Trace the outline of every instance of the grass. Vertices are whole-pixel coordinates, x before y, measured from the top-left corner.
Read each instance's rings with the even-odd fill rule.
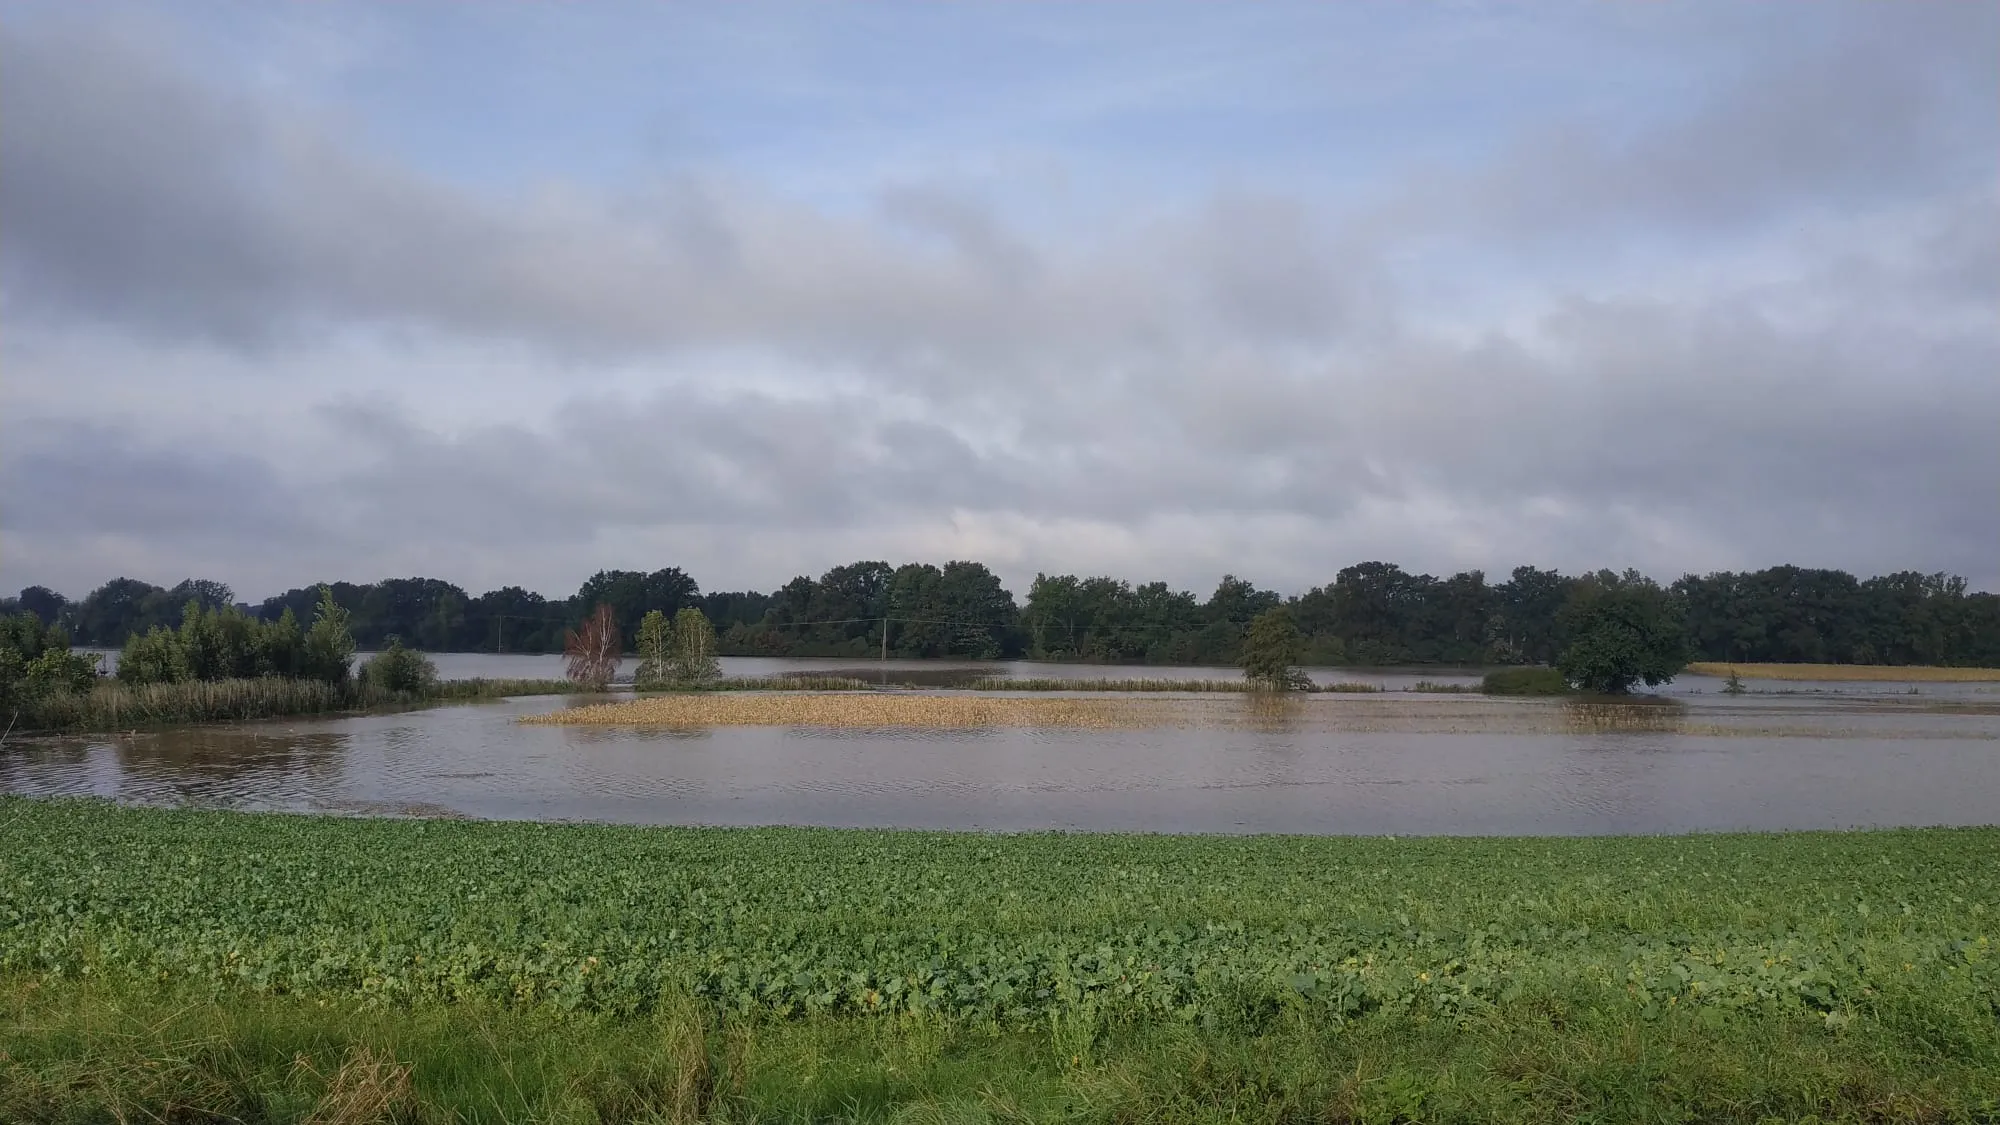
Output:
[[[1496,670],[1485,675],[1480,690],[1490,695],[1535,696],[1558,696],[1572,694],[1573,690],[1562,673],[1553,668],[1533,667],[1519,667]]]
[[[1023,678],[987,677],[970,681],[966,690],[985,691],[1057,692],[1211,693],[1250,693],[1266,690],[1244,679],[1193,679],[1147,678],[1097,679],[1085,678]],[[1343,682],[1314,687],[1315,692],[1346,693],[1377,693],[1385,689],[1371,683]]]
[[[432,691],[424,693],[421,701],[482,700],[524,696],[570,694],[582,694],[577,684],[565,679],[492,679],[470,678],[438,681]]]
[[[1477,693],[1482,690],[1481,685],[1473,684],[1420,680],[1404,690],[1417,693],[1461,694]]]
[[[0,800],[0,1098],[0,1120],[327,1122],[1007,1121],[1148,1122],[1989,1121],[2000,1111],[1999,829],[1535,840],[1017,835],[782,829],[734,830],[309,818]]]
[[[88,694],[56,693],[24,705],[16,725],[21,732],[89,732],[336,714],[427,705],[431,703],[495,699],[509,696],[574,693],[577,686],[565,680],[476,679],[441,681],[423,693],[393,693],[356,681],[342,687],[318,680],[271,678],[153,684],[133,686],[109,678],[100,680]]]
[[[1880,682],[2000,682],[2000,669],[1989,668],[1786,663],[1696,662],[1687,665],[1686,673],[1693,675],[1727,677],[1733,672],[1742,677],[1752,679],[1795,681]]]
[[[774,676],[758,677],[725,677],[706,684],[699,690],[718,691],[858,691],[873,690],[873,685],[852,677],[805,673],[783,673]]]
[[[986,677],[970,681],[966,690],[983,691],[1053,692],[1128,692],[1151,693],[1176,692],[1198,693],[1229,692],[1239,693],[1253,690],[1255,686],[1244,680],[1147,678],[1030,678]]]
[[[1139,709],[1121,701],[1070,698],[1048,699],[929,694],[788,692],[764,694],[677,693],[569,709],[521,718],[520,722],[539,725],[624,725],[686,727],[749,725],[836,727],[912,727],[954,729],[990,726],[1128,727],[1168,718],[1156,709]]]

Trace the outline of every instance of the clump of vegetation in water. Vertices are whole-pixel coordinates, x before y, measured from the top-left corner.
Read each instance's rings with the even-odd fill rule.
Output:
[[[1404,690],[1415,693],[1442,693],[1446,694],[1473,693],[1481,690],[1480,685],[1446,682],[1438,682],[1426,680],[1419,680]]]
[[[435,664],[426,655],[404,647],[399,637],[391,637],[388,647],[371,657],[362,667],[360,679],[365,687],[394,695],[420,696],[430,694],[438,682]]]
[[[1480,690],[1489,695],[1524,696],[1557,696],[1571,694],[1573,689],[1563,673],[1553,668],[1506,668],[1487,673],[1483,678]]]
[[[1327,1108],[1326,1120],[1873,1120],[1890,1104],[1917,1120],[1982,1120],[2000,1064],[2000,948],[2000,829],[1563,839],[1250,838],[777,829],[727,830],[296,817],[0,800],[0,1118],[43,1119],[42,1108],[119,1096],[130,1120],[180,1094],[179,1115],[304,1121],[353,1063],[347,1087],[403,1088],[388,1065],[412,1068],[400,1113],[423,1120],[413,1101],[460,1097],[484,1113],[537,1121],[593,1105],[602,1120],[633,1120],[662,1105],[757,1116],[977,1119],[996,1103],[1013,1119],[1194,1120],[1211,1111],[1253,1120],[1276,1104]]]
[[[1746,693],[1748,689],[1735,669],[1731,667],[1722,690],[1724,694],[1735,695],[1741,695]]]
[[[1283,691],[1312,691],[1314,683],[1297,667],[1303,658],[1304,640],[1290,613],[1280,607],[1266,610],[1253,619],[1245,636],[1240,662],[1247,680],[1262,690]]]

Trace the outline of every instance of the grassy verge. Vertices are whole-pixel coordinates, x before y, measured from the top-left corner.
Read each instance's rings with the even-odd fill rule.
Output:
[[[1650,1020],[1603,1009],[1586,989],[1509,1005],[1464,1018],[1334,1023],[1289,1014],[1256,1031],[1165,1024],[1007,1029],[918,1021],[725,1019],[684,1000],[630,1017],[465,1005],[384,1006],[232,992],[189,993],[81,983],[34,986],[17,981],[0,987],[0,1119],[21,1123],[88,1121],[214,1121],[372,1125],[396,1122],[593,1123],[733,1121],[1064,1122],[1323,1122],[1826,1121],[1933,1122],[1993,1120],[1993,1080],[1976,1059],[1926,1056],[1914,1039],[1828,1033],[1819,1019],[1777,1018],[1721,1027],[1681,1012]]]
[[[1697,662],[1688,665],[1686,673],[1726,678],[1732,671],[1743,678],[1790,681],[1889,682],[2000,682],[2000,669],[1958,667],[1820,664]]]
[[[1992,1121],[2000,1110],[2000,983],[1993,929],[2000,902],[2000,829],[1544,840],[1012,836],[831,830],[710,830],[308,818],[0,801],[0,1120],[929,1120],[1223,1121],[1705,1120]]]

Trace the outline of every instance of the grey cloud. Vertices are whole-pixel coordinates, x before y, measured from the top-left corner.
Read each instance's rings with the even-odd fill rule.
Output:
[[[1502,145],[1499,157],[1478,168],[1437,171],[1373,218],[1406,238],[1471,233],[1518,247],[1522,242],[1586,240],[1593,247],[1634,229],[1734,233],[1800,210],[1847,210],[1921,191],[1990,181],[1993,147],[2000,139],[1992,113],[1971,108],[2000,95],[1990,47],[2000,36],[2000,10],[1986,4],[1863,12],[1842,34],[1799,35],[1797,46],[1760,55],[1738,75],[1699,95],[1691,112],[1668,110],[1652,125],[1619,130],[1579,105],[1568,118]]]
[[[942,557],[983,541],[1024,575],[1118,562],[1200,586],[1199,565],[1302,586],[1366,556],[1433,568],[1525,562],[1674,569],[1794,561],[1865,569],[1944,567],[2000,584],[1994,419],[2000,417],[2000,231],[1990,185],[1966,186],[1964,132],[1955,88],[1986,73],[1935,30],[1914,43],[1842,43],[1716,95],[1696,112],[1623,137],[1578,130],[1504,149],[1495,163],[1420,186],[1403,209],[1328,215],[1305,200],[1243,191],[1071,245],[1038,244],[973,195],[921,184],[884,190],[871,217],[839,218],[713,171],[669,177],[618,197],[493,198],[416,173],[357,143],[339,120],[205,86],[154,46],[91,35],[3,32],[0,273],[7,302],[83,357],[95,333],[203,340],[264,355],[271,380],[297,379],[299,408],[271,425],[320,431],[346,456],[316,467],[209,451],[172,418],[137,421],[90,402],[61,417],[59,388],[39,387],[40,418],[10,419],[3,461],[8,567],[83,568],[152,553],[168,571],[208,570],[243,587],[433,565],[451,578],[565,586],[586,571],[664,549],[757,572],[699,574],[707,585],[769,582],[893,545]],[[1830,209],[1858,220],[1824,248],[1774,241],[1785,267],[1744,282],[1712,265],[1701,296],[1534,288],[1542,314],[1470,332],[1427,325],[1407,247],[1463,235],[1507,262],[1501,280],[1530,286],[1523,242],[1678,238],[1688,230],[1778,227]],[[436,339],[519,340],[569,398],[503,425],[448,426],[390,401],[334,401],[291,362],[331,333],[408,327],[412,356]],[[684,361],[736,348],[772,361],[771,388],[700,377]],[[660,371],[646,389],[583,390],[605,357]],[[26,575],[80,593],[61,572]],[[96,551],[103,536],[147,546]]]

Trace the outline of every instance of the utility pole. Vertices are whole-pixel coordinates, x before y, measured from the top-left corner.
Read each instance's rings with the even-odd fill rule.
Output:
[[[882,624],[881,661],[886,664],[888,648],[889,630],[889,618],[884,616]]]

